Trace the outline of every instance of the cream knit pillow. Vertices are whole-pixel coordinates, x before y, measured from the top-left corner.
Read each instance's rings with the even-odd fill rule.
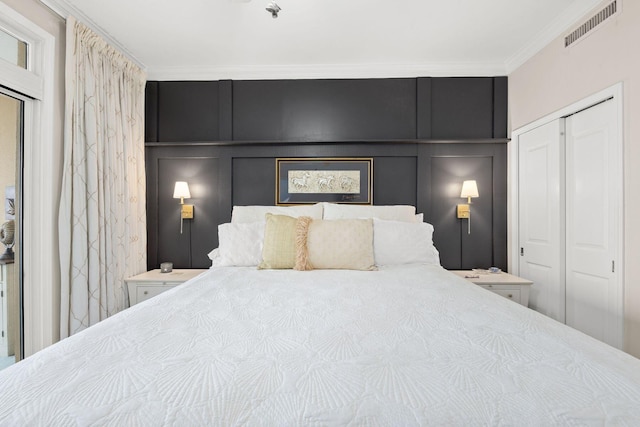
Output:
[[[295,270],[328,269],[376,270],[373,249],[373,219],[316,220],[306,217],[300,217],[298,221],[296,232],[296,261]]]

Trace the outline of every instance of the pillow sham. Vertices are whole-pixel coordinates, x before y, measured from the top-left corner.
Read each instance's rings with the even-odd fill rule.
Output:
[[[434,229],[432,225],[424,222],[418,223],[410,223],[398,221],[388,221],[373,218],[374,230],[374,255],[377,266],[420,263],[440,265],[439,253],[433,244],[432,238]]]
[[[296,257],[295,270],[329,269],[376,270],[373,249],[373,219],[314,220],[308,217],[301,217],[297,219],[296,236]]]
[[[408,205],[379,205],[375,206],[361,205],[351,205],[328,203],[324,203],[323,210],[323,219],[327,220],[344,219],[369,218],[376,218],[386,220],[393,220],[413,223],[416,222],[415,207]]]
[[[296,224],[297,218],[289,216],[266,213],[265,216],[266,221],[264,232],[264,239],[262,251],[261,261],[257,268],[261,269],[291,269],[295,266],[296,252]]]
[[[215,248],[210,252],[208,253],[208,257],[211,261],[215,261],[219,259],[220,257],[219,248]]]
[[[321,203],[318,203],[313,205],[293,206],[233,206],[231,223],[246,223],[264,221],[266,213],[268,213],[293,217],[307,216],[318,219],[321,219],[323,215],[323,207]]]
[[[263,239],[265,227],[265,221],[249,223],[227,223],[218,225],[218,234],[219,246],[217,252],[214,250],[209,255],[213,266],[256,266],[260,263],[262,256]]]

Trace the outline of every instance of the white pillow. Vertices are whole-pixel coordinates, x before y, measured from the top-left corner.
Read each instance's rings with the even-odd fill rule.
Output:
[[[269,213],[277,215],[284,215],[293,217],[308,216],[315,219],[322,219],[323,213],[323,207],[321,203],[317,203],[313,205],[289,206],[234,206],[232,212],[231,223],[249,223],[261,221],[265,221],[265,214]]]
[[[218,228],[219,248],[213,250],[208,256],[212,261],[212,266],[257,266],[261,260],[265,225],[265,221],[260,222],[246,223],[240,223],[236,224],[230,223],[220,224]]]
[[[415,223],[396,221],[387,221],[374,218],[374,255],[377,266],[419,263],[440,265],[439,254],[432,241],[433,227],[431,224],[423,222],[419,223]]]
[[[362,205],[348,205],[342,204],[324,203],[324,208],[323,219],[351,219],[374,218],[407,222],[412,223],[416,223],[415,207],[408,205],[380,205],[376,206]]]
[[[225,260],[220,256],[220,252],[219,248],[214,248],[208,255],[209,258],[212,262],[211,267],[222,267],[227,266]]]
[[[208,256],[210,260],[214,261],[220,258],[219,248],[214,248],[209,254],[208,252]]]
[[[422,213],[420,213],[415,215],[415,222],[424,222],[424,214]]]

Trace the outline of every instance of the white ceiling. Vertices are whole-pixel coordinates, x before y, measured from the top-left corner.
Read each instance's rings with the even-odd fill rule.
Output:
[[[92,27],[146,68],[150,80],[294,78],[402,77],[456,75],[506,75],[556,37],[567,32],[586,13],[599,4],[599,0],[276,0],[282,10],[276,20],[265,9],[270,0],[65,0],[40,0],[64,16],[71,14]]]

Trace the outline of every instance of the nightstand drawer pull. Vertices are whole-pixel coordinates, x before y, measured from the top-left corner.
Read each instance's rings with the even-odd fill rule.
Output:
[[[522,293],[517,290],[511,289],[500,289],[497,286],[490,290],[490,291],[509,299],[513,301],[515,301],[519,303],[521,299],[521,294]]]
[[[156,296],[176,286],[176,284],[159,284],[149,285],[143,284],[137,286],[135,290],[135,302],[138,303]]]

